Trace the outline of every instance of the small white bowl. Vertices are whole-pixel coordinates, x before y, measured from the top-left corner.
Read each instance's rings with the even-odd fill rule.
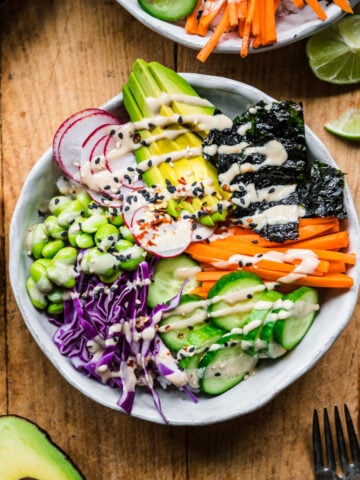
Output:
[[[332,3],[326,6],[325,1],[320,3],[325,8],[327,16],[327,20],[320,20],[314,11],[307,5],[293,13],[277,19],[277,42],[269,46],[258,48],[254,48],[250,47],[249,54],[259,53],[275,49],[289,45],[310,36],[334,23],[342,18],[345,14],[336,4]],[[119,4],[144,25],[162,36],[191,49],[196,50],[200,50],[206,43],[210,36],[210,32],[204,37],[197,35],[191,35],[186,33],[182,22],[167,22],[156,18],[150,15],[141,8],[137,0],[116,0]],[[228,54],[239,54],[241,47],[241,40],[235,32],[230,32],[224,35],[214,50],[215,53]],[[354,7],[360,0],[350,0],[350,5]]]
[[[217,397],[199,396],[199,402],[195,404],[183,392],[159,389],[163,410],[170,424],[177,425],[201,425],[214,423],[226,420],[254,411],[268,402],[280,392],[310,369],[325,353],[341,333],[349,321],[356,303],[360,276],[360,268],[354,267],[349,272],[354,279],[354,286],[347,291],[328,290],[321,295],[321,309],[306,337],[293,351],[276,361],[265,363],[249,378],[227,392]],[[115,410],[121,411],[116,403],[120,394],[119,390],[112,389],[84,376],[75,369],[67,358],[61,355],[52,340],[56,328],[48,322],[45,314],[35,309],[28,298],[25,285],[31,261],[25,251],[24,238],[28,226],[37,221],[37,212],[44,199],[50,199],[55,192],[55,183],[60,173],[52,158],[52,150],[48,149],[32,169],[24,185],[12,217],[10,228],[10,279],[15,298],[27,327],[42,350],[64,378],[74,387],[90,398],[103,405]],[[182,74],[202,96],[206,97],[232,118],[243,111],[250,105],[262,99],[268,101],[274,100],[264,93],[248,85],[224,78],[194,74]],[[153,404],[152,396],[146,391],[138,391],[132,415],[151,422],[162,423],[163,421]],[[350,251],[355,252],[360,259],[360,228],[352,199],[347,186],[345,193],[348,213],[347,227],[350,237]],[[335,166],[336,164],[322,143],[307,126],[306,137],[310,156]],[[115,114],[122,101],[122,96],[118,95],[102,107]],[[50,190],[52,184],[54,191]]]

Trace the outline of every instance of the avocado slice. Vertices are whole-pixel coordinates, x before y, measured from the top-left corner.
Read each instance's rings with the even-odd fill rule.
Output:
[[[64,452],[52,442],[48,434],[34,423],[27,419],[16,415],[5,415],[0,417],[0,451],[1,479],[7,480],[85,480],[81,474]]]
[[[185,198],[168,200],[168,212],[174,216],[178,216],[184,210],[197,215],[203,224],[211,226],[217,222],[225,220],[227,213],[221,202],[229,197],[228,193],[224,192],[219,184],[216,168],[200,154],[189,158],[185,156],[172,162],[162,162],[159,166],[154,165],[143,173],[143,179],[148,186],[157,185],[164,190],[170,191],[172,187],[186,186],[191,193]],[[173,116],[181,118],[190,115],[213,115],[216,107],[196,102],[192,103],[186,102],[186,96],[200,97],[197,93],[185,79],[172,70],[156,62],[147,63],[141,59],[137,59],[134,64],[127,84],[123,88],[123,94],[124,104],[133,122],[154,117],[154,113],[148,104],[149,97],[157,99],[165,95],[171,101],[159,102],[157,114],[164,117]],[[162,137],[148,143],[136,150],[136,157],[138,164],[155,156],[169,153],[170,158],[172,153],[185,151],[189,148],[202,148],[202,138],[207,135],[207,131],[195,131],[195,125],[188,124],[184,125],[179,120],[166,127],[156,126],[138,131],[142,141],[164,134],[165,130],[178,131],[182,132],[173,138]]]

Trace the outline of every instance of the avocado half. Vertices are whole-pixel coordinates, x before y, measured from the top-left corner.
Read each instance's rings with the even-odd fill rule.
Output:
[[[53,443],[48,433],[40,428],[34,423],[22,417],[15,415],[0,416],[0,476],[2,480],[86,480],[72,462],[60,448]]]

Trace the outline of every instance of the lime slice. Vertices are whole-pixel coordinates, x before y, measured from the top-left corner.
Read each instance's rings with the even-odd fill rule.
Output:
[[[169,21],[175,21],[185,17],[195,8],[196,2],[198,0],[138,0],[139,4],[146,12],[155,17],[162,20]]]
[[[336,119],[325,124],[325,128],[330,132],[343,138],[351,140],[360,140],[360,110],[352,108],[348,110],[340,117]]]
[[[360,82],[360,15],[351,15],[345,17],[337,23],[317,33],[310,38],[306,45],[306,53],[308,57],[310,67],[314,73],[319,79],[336,84],[352,84]]]

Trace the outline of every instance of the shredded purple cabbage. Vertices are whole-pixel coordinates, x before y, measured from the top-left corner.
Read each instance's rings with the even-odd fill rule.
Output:
[[[58,328],[54,336],[54,341],[62,355],[67,356],[78,370],[86,375],[121,391],[120,397],[117,403],[126,413],[130,414],[132,410],[137,386],[146,386],[152,394],[154,404],[165,422],[168,422],[162,410],[159,395],[154,385],[154,380],[164,381],[175,385],[186,393],[194,402],[198,401],[187,386],[186,374],[179,368],[176,361],[157,333],[156,325],[160,321],[162,312],[176,307],[179,303],[182,291],[167,304],[159,304],[151,311],[147,306],[148,288],[158,261],[153,257],[149,262],[143,261],[135,271],[122,273],[118,279],[110,286],[102,283],[96,275],[90,276],[80,271],[76,284],[69,292],[69,298],[65,300],[63,318],[50,319]]]

